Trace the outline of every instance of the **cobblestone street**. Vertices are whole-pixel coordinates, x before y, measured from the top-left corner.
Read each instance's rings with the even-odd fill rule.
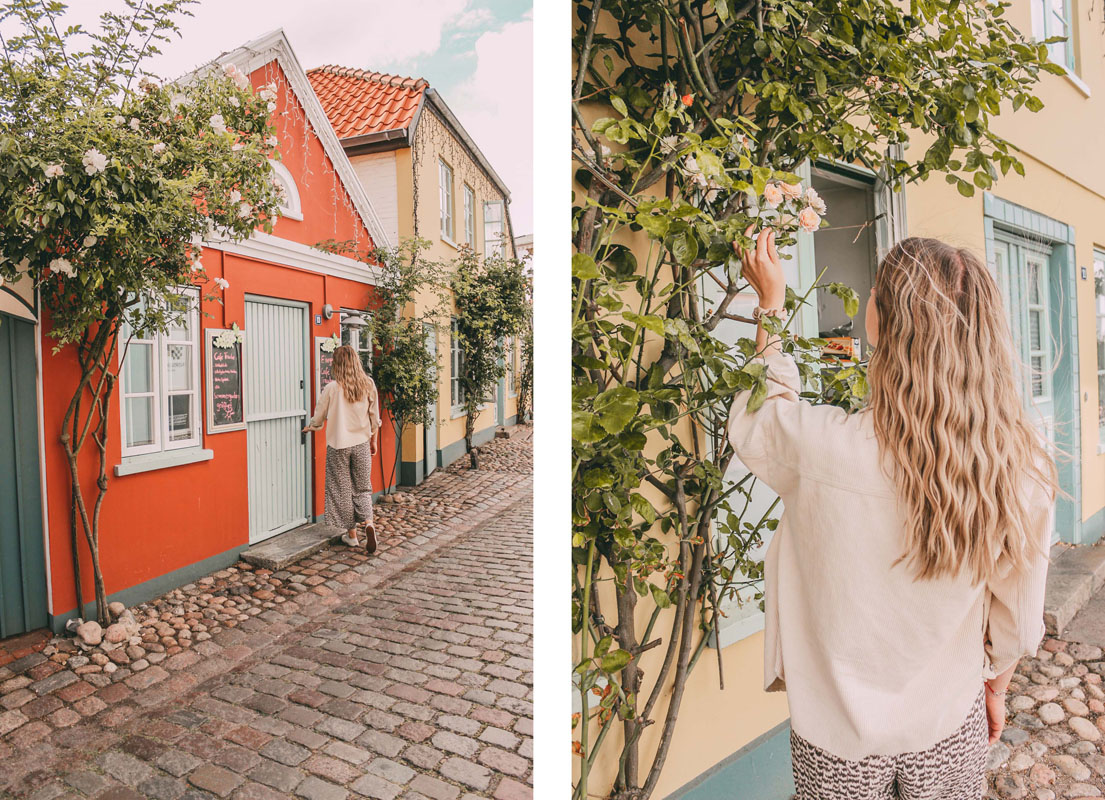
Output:
[[[337,545],[275,574],[240,563],[134,610],[141,640],[93,661],[68,639],[56,639],[0,667],[0,796],[44,800],[63,797],[130,798],[399,798],[449,800],[465,797],[529,798],[532,790],[532,451],[527,431],[511,439],[495,440],[484,448],[506,455],[486,460],[481,469],[440,471],[398,503],[379,504],[380,551],[372,557]]]
[[[992,746],[990,754],[990,797],[1010,800],[1101,797],[1105,788],[1105,759],[1100,745],[1105,737],[1105,693],[1102,676],[1105,672],[1105,655],[1100,647],[1047,637],[1035,658],[1022,659],[1010,687],[1007,702],[1007,726],[1000,741]]]

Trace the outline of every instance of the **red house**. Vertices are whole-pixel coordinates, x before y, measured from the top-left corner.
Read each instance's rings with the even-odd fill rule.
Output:
[[[368,337],[361,334],[362,312],[374,304],[375,269],[360,262],[315,247],[328,240],[357,242],[358,252],[388,239],[283,32],[277,30],[215,60],[217,65],[235,64],[258,88],[274,82],[277,89],[275,120],[281,157],[273,169],[286,190],[286,204],[272,234],[260,233],[242,243],[204,242],[202,260],[209,277],[227,280],[222,303],[205,302],[187,325],[147,340],[132,339],[113,402],[109,457],[110,487],[102,512],[101,561],[109,596],[130,606],[233,563],[249,545],[321,518],[324,510],[325,437],[300,433],[326,378],[327,352],[322,340],[337,334],[363,352],[369,351]],[[69,349],[51,357],[47,323],[39,320],[42,486],[48,622],[56,630],[78,613],[72,565],[68,468],[57,435],[78,371]],[[92,485],[98,470],[93,448],[86,448],[86,485]],[[394,453],[393,428],[385,421],[380,453]],[[92,603],[91,566],[82,564],[85,603]],[[383,468],[375,469],[374,488],[382,490]],[[235,326],[243,332],[239,344],[235,334],[218,335]]]

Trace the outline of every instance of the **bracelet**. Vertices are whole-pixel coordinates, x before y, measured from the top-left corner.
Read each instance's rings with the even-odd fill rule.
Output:
[[[753,320],[759,322],[762,317],[767,316],[774,317],[781,320],[785,320],[788,317],[786,309],[781,307],[771,308],[763,308],[758,305],[752,311]]]
[[[984,682],[984,686],[987,692],[996,697],[1005,697],[1008,693],[1008,689],[1001,692],[995,692],[989,684],[988,682]]]

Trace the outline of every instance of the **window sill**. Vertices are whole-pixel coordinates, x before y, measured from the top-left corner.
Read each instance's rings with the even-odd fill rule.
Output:
[[[214,451],[197,447],[122,458],[122,462],[114,467],[114,473],[117,477],[196,463],[213,459]]]
[[[460,247],[458,244],[449,237],[443,234],[442,234],[440,238],[444,243],[455,250],[459,251]]]
[[[466,415],[465,410],[463,406],[455,406],[450,409],[450,419],[453,420],[465,417]],[[492,402],[485,402],[478,406],[477,410],[481,412],[487,410],[490,406],[495,404]]]
[[[1064,70],[1064,76],[1084,97],[1089,98],[1091,95],[1091,90],[1087,84],[1072,70],[1067,65],[1054,61],[1051,62],[1056,64]]]

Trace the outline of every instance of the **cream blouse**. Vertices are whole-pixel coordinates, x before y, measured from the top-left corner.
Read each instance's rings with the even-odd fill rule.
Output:
[[[994,576],[983,586],[965,576],[915,582],[906,563],[893,564],[901,554],[901,522],[893,481],[883,474],[869,412],[848,415],[841,409],[799,400],[799,373],[792,356],[776,352],[765,357],[769,392],[760,410],[747,413],[748,391],[736,396],[730,413],[729,438],[744,465],[780,496],[785,509],[765,555],[765,690],[787,690],[793,731],[816,746],[847,760],[924,750],[959,729],[986,679],[1001,673],[1022,656],[1034,654],[1044,633],[1043,606],[1047,559],[1039,555],[1028,574],[1012,574],[1008,564],[999,563]],[[1053,510],[1045,490],[1028,481],[1035,527],[1042,553],[1049,549]]]
[[[335,449],[349,448],[367,442],[381,426],[378,395],[374,382],[369,377],[369,387],[366,397],[355,403],[350,403],[346,398],[343,390],[337,381],[332,381],[325,386],[319,398],[314,415],[309,422],[309,427],[314,430],[320,429],[324,421],[329,422],[326,426],[326,437],[327,445]]]

